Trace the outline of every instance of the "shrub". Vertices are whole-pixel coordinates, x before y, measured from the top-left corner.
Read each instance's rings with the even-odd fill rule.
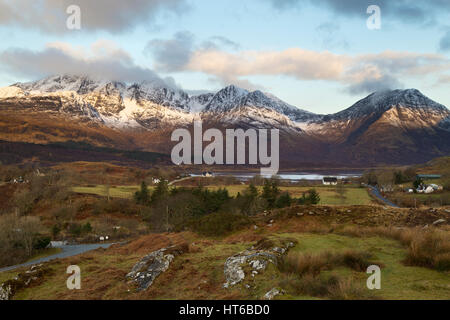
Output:
[[[337,275],[332,275],[325,277],[316,277],[310,274],[305,275],[300,277],[290,276],[285,277],[280,283],[280,286],[296,295],[306,295],[314,297],[334,299],[335,300],[352,300],[369,298],[370,297],[367,292],[360,284],[356,283],[350,278],[343,278]]]
[[[49,237],[42,237],[35,239],[35,242],[33,246],[35,250],[41,250],[47,248],[51,241],[51,238]]]
[[[56,238],[60,232],[61,230],[61,228],[57,225],[53,225],[52,229],[51,230],[53,238]]]
[[[69,233],[73,235],[74,236],[80,236],[82,232],[82,228],[80,224],[76,223],[72,223],[69,227]]]
[[[208,215],[195,219],[190,223],[190,227],[196,232],[202,235],[209,236],[222,236],[241,229],[249,225],[251,220],[247,217],[240,215],[221,213],[216,213]]]
[[[441,271],[450,271],[450,236],[442,231],[434,230],[432,231],[428,231],[424,233],[416,234],[411,241],[405,261],[407,264],[411,265],[427,267]]]

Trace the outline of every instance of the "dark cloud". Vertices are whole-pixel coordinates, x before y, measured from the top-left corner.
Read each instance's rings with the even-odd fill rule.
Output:
[[[239,49],[240,45],[232,41],[225,37],[219,36],[214,36],[209,38],[201,43],[197,43],[194,35],[190,32],[184,31],[175,34],[172,39],[156,39],[148,42],[145,49],[145,53],[149,53],[154,58],[155,70],[165,72],[172,72],[183,71],[188,63],[189,63],[193,54],[198,50],[218,50],[225,47],[231,48],[235,50]]]
[[[356,16],[365,18],[367,8],[371,5],[379,5],[383,15],[393,19],[408,23],[431,24],[437,23],[436,16],[441,13],[446,12],[450,9],[450,1],[446,0],[430,0],[426,1],[406,0],[317,0],[308,0],[307,2],[320,7],[325,8],[339,15],[348,16]],[[305,4],[305,0],[265,0],[271,3],[274,8],[281,10],[295,8]]]
[[[41,51],[36,51],[15,48],[9,49],[0,53],[0,70],[4,71],[8,73],[32,79],[38,79],[46,76],[58,74],[87,75],[92,77],[104,79],[113,81],[136,82],[147,80],[165,82],[155,74],[152,70],[138,66],[133,61],[126,53],[119,49],[112,48],[110,44],[100,42],[93,45],[92,51],[86,52],[71,47],[66,44],[60,43],[54,44]],[[100,51],[102,51],[102,55],[96,55]],[[100,50],[101,46],[105,50]]]
[[[391,76],[386,75],[378,79],[367,79],[361,82],[351,85],[347,88],[347,92],[353,95],[363,94],[367,94],[379,91],[391,90],[395,89],[399,89],[403,88],[403,84],[398,81],[398,80]]]
[[[155,69],[160,71],[169,72],[175,72],[183,69],[190,59],[193,51],[194,43],[194,35],[189,32],[177,32],[172,39],[162,40],[164,39],[158,39],[150,41],[146,46],[146,52],[151,53],[155,61]]]
[[[75,0],[37,0],[33,1],[25,0],[0,0],[0,25],[10,25],[33,29],[38,29],[45,32],[56,33],[64,33],[69,31],[66,27],[66,21],[69,15],[65,12],[70,5],[78,5],[81,10],[81,24],[82,30],[95,31],[100,30],[112,32],[122,32],[131,29],[140,24],[154,24],[160,13],[169,12],[180,13],[185,11],[188,7],[186,0]]]

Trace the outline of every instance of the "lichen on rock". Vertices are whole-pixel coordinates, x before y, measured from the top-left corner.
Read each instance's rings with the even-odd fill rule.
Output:
[[[167,270],[175,257],[187,251],[187,245],[183,245],[179,246],[172,246],[155,251],[147,255],[134,265],[132,269],[126,276],[127,279],[136,283],[138,287],[136,291],[145,291],[151,286],[156,278]]]

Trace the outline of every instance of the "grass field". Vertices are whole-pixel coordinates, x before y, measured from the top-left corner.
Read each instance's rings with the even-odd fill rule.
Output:
[[[276,232],[247,230],[224,239],[201,239],[191,234],[183,234],[179,236],[192,243],[195,242],[195,249],[176,258],[169,270],[158,278],[148,291],[140,293],[133,292],[124,280],[127,273],[131,268],[144,254],[154,250],[153,243],[162,237],[172,237],[173,235],[163,236],[155,235],[137,242],[144,244],[149,248],[138,253],[133,250],[135,244],[131,243],[129,248],[103,251],[99,250],[76,257],[56,261],[49,264],[51,271],[43,283],[20,292],[16,295],[15,299],[233,299],[261,299],[264,294],[275,287],[283,287],[290,275],[282,274],[274,265],[270,265],[263,273],[253,277],[246,277],[243,282],[229,289],[223,288],[224,279],[223,268],[226,258],[255,244],[249,238],[263,235],[271,239],[295,239],[299,243],[289,252],[293,254],[300,253],[318,254],[328,251],[338,253],[347,250],[356,250],[371,253],[374,261],[381,264],[382,269],[381,282],[381,290],[371,291],[366,288],[367,274],[363,271],[358,272],[346,267],[340,267],[322,271],[319,277],[336,276],[350,280],[353,287],[359,287],[366,299],[450,299],[450,291],[447,273],[419,267],[405,266],[402,262],[406,255],[406,250],[399,242],[380,237],[355,238],[333,234],[318,234],[291,232]],[[82,289],[70,291],[66,287],[66,269],[69,264],[78,264],[82,271]],[[288,290],[285,295],[277,299],[316,299],[321,297],[305,294],[296,294]],[[16,272],[0,273],[0,282],[15,276]]]
[[[352,187],[350,186],[344,188],[345,192],[343,198],[339,197],[335,187],[319,186],[315,188],[319,194],[321,199],[320,204],[327,205],[367,205],[372,203],[372,199],[365,188]],[[135,192],[139,190],[139,186],[115,186],[108,188],[103,185],[96,185],[98,186],[86,187],[76,187],[72,188],[73,192],[84,194],[90,194],[102,196],[107,196],[108,191],[110,197],[127,199],[132,198]],[[213,186],[207,187],[208,189],[215,190],[219,188],[226,188],[229,192],[231,196],[236,196],[239,192],[241,193],[248,187],[244,185],[226,185],[222,186]],[[301,197],[303,193],[308,191],[312,187],[298,187],[280,187],[281,190],[289,192],[291,196],[297,198]],[[152,186],[148,188],[152,191]]]

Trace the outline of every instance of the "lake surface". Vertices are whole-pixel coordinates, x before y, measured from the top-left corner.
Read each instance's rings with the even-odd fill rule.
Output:
[[[282,172],[278,174],[279,179],[286,180],[293,182],[304,180],[310,181],[314,181],[321,180],[325,177],[337,177],[338,179],[353,178],[361,177],[363,173],[359,172],[349,172],[345,173],[339,172],[319,172],[314,173],[306,172],[288,172],[284,173]],[[260,174],[257,172],[218,172],[213,174],[216,176],[233,176],[242,181],[247,181]],[[202,175],[196,174],[192,174],[193,177]],[[268,176],[264,178],[271,178]]]

